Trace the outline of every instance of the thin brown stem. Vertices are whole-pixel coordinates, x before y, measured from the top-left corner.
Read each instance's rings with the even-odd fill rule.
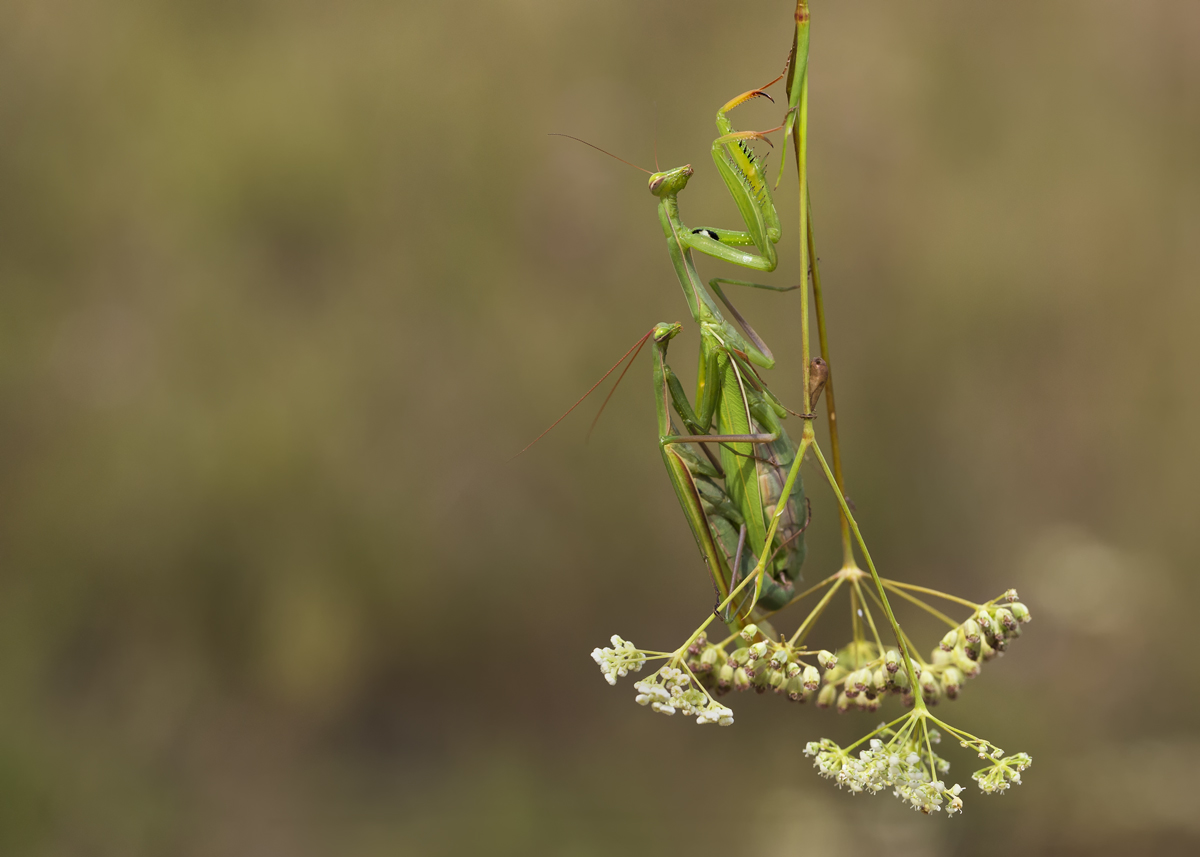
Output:
[[[826,327],[818,256],[816,251],[812,220],[810,187],[805,189],[809,196],[805,201],[807,212],[807,244],[813,293],[813,305],[816,319],[821,356],[830,370],[824,386],[824,392],[829,429],[832,466],[835,478],[840,489],[845,493],[834,391],[833,374]],[[857,567],[854,555],[852,538],[848,520],[839,509],[839,514],[844,568]]]

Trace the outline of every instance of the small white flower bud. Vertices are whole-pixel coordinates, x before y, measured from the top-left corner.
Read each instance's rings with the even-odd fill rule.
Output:
[[[794,702],[804,702],[806,698],[805,695],[807,691],[802,679],[798,676],[789,678],[786,688],[789,699]]]
[[[817,704],[819,708],[826,709],[830,708],[835,703],[838,693],[836,684],[826,684],[820,691],[817,698]]]
[[[1027,606],[1019,602],[1013,602],[1010,607],[1011,612],[1018,622],[1022,623],[1026,623],[1031,620],[1031,616]]]
[[[740,633],[741,638],[748,643],[752,643],[758,634],[758,630],[756,624],[750,624],[745,626]]]
[[[818,662],[823,669],[830,670],[835,668],[837,664],[837,657],[832,653],[826,650],[821,650],[818,654]]]
[[[981,670],[979,663],[971,658],[965,649],[960,649],[954,654],[956,655],[955,664],[963,673],[966,678],[974,678],[978,676]]]
[[[969,643],[978,643],[981,638],[981,629],[979,623],[973,618],[967,620],[963,623],[962,627],[965,638]]]
[[[933,674],[927,670],[923,670],[918,677],[918,682],[923,692],[927,695],[932,695],[936,694],[938,687],[937,681]]]
[[[955,628],[947,632],[942,639],[939,645],[942,651],[950,652],[957,646],[959,629]]]
[[[734,672],[733,685],[734,689],[740,691],[744,691],[749,689],[751,685],[751,679],[745,668],[739,668]]]
[[[854,688],[860,692],[868,690],[871,686],[873,677],[871,671],[865,667],[852,674]]]
[[[808,691],[816,691],[820,685],[820,675],[816,667],[809,665],[804,668],[802,675],[803,686]]]
[[[963,674],[956,667],[949,667],[942,673],[943,686],[947,696],[951,699],[955,699],[957,697],[963,681]]]

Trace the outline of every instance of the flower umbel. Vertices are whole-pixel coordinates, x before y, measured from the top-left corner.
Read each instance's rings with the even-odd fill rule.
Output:
[[[928,814],[945,809],[948,817],[962,811],[962,785],[947,786],[938,776],[949,772],[949,763],[934,752],[933,747],[940,743],[940,732],[930,724],[940,725],[960,740],[961,746],[975,748],[981,757],[989,759],[992,764],[972,775],[986,794],[1001,793],[1020,781],[1020,772],[1031,765],[1031,759],[1025,752],[1006,757],[994,745],[956,729],[933,717],[925,708],[917,707],[914,711],[891,723],[882,725],[854,744],[844,749],[829,739],[808,743],[805,754],[814,758],[814,764],[821,776],[832,779],[853,793],[867,792],[873,794],[891,786],[895,796],[905,801],[914,809]],[[868,747],[854,754],[854,749],[866,742]]]
[[[944,804],[948,815],[961,811],[961,785],[946,786],[936,775],[948,772],[949,764],[933,752],[932,745],[940,741],[938,730],[929,728],[924,717],[915,712],[889,724],[882,725],[867,737],[844,749],[829,739],[808,743],[805,754],[816,758],[814,762],[820,774],[855,793],[863,792],[876,793],[891,786],[894,795],[909,803],[913,808],[927,814],[941,810]],[[868,747],[854,754],[853,749],[864,741],[868,741]],[[891,728],[899,722],[899,728]]]
[[[975,772],[972,776],[977,782],[981,790],[987,794],[1001,794],[1015,784],[1020,784],[1022,771],[1031,766],[1032,762],[1031,757],[1025,753],[1018,753],[1013,755],[992,760],[991,765]]]
[[[668,665],[659,669],[654,675],[635,684],[638,694],[635,700],[639,705],[649,705],[654,711],[670,716],[681,710],[685,715],[696,716],[698,724],[705,725],[714,723],[724,726],[732,725],[734,721],[732,710],[718,703],[701,688],[692,684],[691,676],[677,668]]]
[[[591,654],[594,661],[599,665],[606,680],[611,685],[615,685],[619,677],[625,677],[629,671],[639,672],[646,659],[646,654],[635,647],[633,643],[624,640],[616,635],[611,636],[612,648],[595,648]]]

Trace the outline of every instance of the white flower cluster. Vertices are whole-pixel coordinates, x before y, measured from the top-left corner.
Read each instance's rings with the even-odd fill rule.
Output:
[[[989,794],[997,794],[1002,793],[1009,789],[1012,784],[1021,784],[1021,773],[1032,764],[1031,756],[1023,752],[994,760],[992,765],[976,772],[972,775],[983,792]]]
[[[906,801],[915,809],[927,814],[940,811],[945,803],[947,815],[951,816],[962,809],[961,786],[957,784],[947,788],[943,781],[933,779],[931,770],[925,765],[917,752],[913,729],[903,741],[893,740],[886,744],[879,738],[869,740],[869,749],[859,751],[857,758],[828,739],[808,743],[804,754],[814,757],[820,775],[834,780],[854,793],[877,793],[891,786],[894,795]],[[934,763],[940,772],[948,771],[948,764],[934,755]]]
[[[646,660],[645,654],[639,650],[630,642],[624,640],[616,635],[611,636],[612,648],[595,648],[591,654],[594,661],[599,665],[606,680],[611,685],[615,685],[618,677],[625,677],[629,671],[639,672]]]
[[[664,666],[652,676],[635,684],[636,702],[641,705],[649,705],[654,711],[670,716],[681,710],[685,715],[696,716],[697,722],[702,725],[715,723],[724,726],[733,725],[733,711],[711,699],[703,690],[692,686],[690,677],[680,669]]]

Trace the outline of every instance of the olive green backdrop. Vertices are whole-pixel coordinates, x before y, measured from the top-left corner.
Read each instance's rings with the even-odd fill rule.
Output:
[[[964,817],[923,819],[887,796],[853,798],[820,779],[800,751],[808,739],[861,735],[875,721],[739,694],[735,728],[710,731],[636,707],[631,686],[608,687],[587,654],[615,632],[653,649],[671,647],[711,609],[711,589],[655,449],[649,365],[642,356],[587,445],[590,406],[517,461],[508,461],[656,321],[688,321],[642,174],[549,132],[574,133],[640,164],[697,165],[682,205],[688,222],[732,226],[737,216],[708,157],[718,105],[779,73],[790,42],[790,2],[493,2],[13,1],[0,6],[0,852],[23,855],[864,855],[1195,853],[1200,837],[1196,611],[1200,229],[1200,6],[1188,0],[812,0],[811,175],[850,492],[883,573],[983,600],[1015,585],[1035,616],[1025,635],[945,712],[956,723],[1036,760],[1023,785],[1000,800],[969,791]],[[750,294],[740,304],[781,358],[772,386],[796,402],[799,352],[796,295]],[[815,503],[808,580],[838,564],[835,515],[810,468]],[[794,178],[778,196],[786,229],[777,281],[797,280]],[[774,125],[779,111],[759,102],[738,113],[739,128]],[[689,376],[696,333],[689,328],[672,351]],[[954,778],[967,784],[973,758],[951,751]],[[836,617],[813,642],[835,645],[846,632]]]

